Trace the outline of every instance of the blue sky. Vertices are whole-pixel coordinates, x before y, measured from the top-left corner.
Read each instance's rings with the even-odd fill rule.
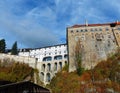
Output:
[[[0,0],[0,39],[4,38],[5,39],[7,44],[7,48],[11,48],[11,47],[16,40],[18,43],[18,47],[21,48],[40,47],[65,43],[66,43],[66,27],[71,26],[75,24],[84,24],[86,19],[90,24],[93,23],[102,23],[120,21],[120,1],[118,0]]]

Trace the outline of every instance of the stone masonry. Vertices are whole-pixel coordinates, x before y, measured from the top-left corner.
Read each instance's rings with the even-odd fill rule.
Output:
[[[82,66],[86,69],[90,69],[96,65],[96,64],[102,60],[106,60],[108,56],[116,51],[119,46],[120,48],[120,22],[116,22],[114,23],[98,24],[94,24],[76,25],[67,28],[67,35],[68,53],[69,71],[70,72],[75,71],[76,69],[75,53],[76,47],[78,45],[78,41],[80,43],[81,57],[82,62]]]

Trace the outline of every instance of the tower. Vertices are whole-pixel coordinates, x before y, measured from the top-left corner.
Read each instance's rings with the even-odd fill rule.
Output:
[[[67,28],[67,36],[68,52],[69,70],[69,72],[75,71],[77,67],[76,57],[75,56],[76,48],[78,41],[80,41],[80,45],[81,55],[82,66],[86,69],[90,69],[90,68],[95,66],[102,60],[106,60],[108,56],[109,55],[115,52],[118,47],[120,47],[120,22],[111,23],[99,24],[87,24],[87,21],[85,24],[81,25],[75,25]]]

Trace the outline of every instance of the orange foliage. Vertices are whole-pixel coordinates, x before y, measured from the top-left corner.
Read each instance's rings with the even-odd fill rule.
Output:
[[[118,54],[116,54],[110,58],[106,61],[103,61],[98,64],[94,69],[87,71],[86,71],[80,76],[75,72],[70,73],[62,71],[65,73],[60,72],[58,73],[57,73],[56,77],[53,78],[49,86],[52,90],[52,93],[108,93],[110,91],[114,91],[118,93],[120,92],[120,79],[119,75],[115,74],[117,73],[115,72],[120,73],[120,64],[119,66],[120,58],[120,53]],[[116,81],[115,79],[116,76]]]

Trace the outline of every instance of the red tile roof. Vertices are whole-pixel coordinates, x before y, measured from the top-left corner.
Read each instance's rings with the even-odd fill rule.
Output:
[[[77,24],[67,28],[74,28],[87,26],[98,26],[111,25],[120,25],[120,22],[112,22],[114,23],[110,23],[98,24],[89,24],[85,25],[87,24],[79,25]]]

